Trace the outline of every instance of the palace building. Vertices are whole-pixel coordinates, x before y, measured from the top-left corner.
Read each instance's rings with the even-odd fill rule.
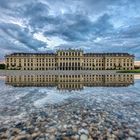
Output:
[[[5,60],[7,68],[8,69],[27,70],[129,70],[134,69],[134,55],[133,55],[126,53],[84,53],[82,49],[78,50],[69,49],[67,50],[59,50],[55,53],[13,53],[5,56]]]

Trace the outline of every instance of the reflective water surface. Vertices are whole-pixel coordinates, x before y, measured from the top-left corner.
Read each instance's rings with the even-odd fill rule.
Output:
[[[130,138],[139,139],[140,137],[140,79],[139,75],[127,74],[58,74],[42,75],[40,74],[36,75],[30,74],[25,75],[9,75],[0,77],[0,128],[7,127],[5,131],[7,131],[11,128],[15,129],[19,123],[22,124],[20,130],[13,138],[13,139],[18,135],[22,135],[23,132],[32,135],[26,130],[21,130],[24,128],[33,127],[33,133],[38,133],[35,131],[39,131],[40,133],[37,137],[41,137],[50,139],[54,139],[66,137],[81,137],[81,135],[85,135],[92,139],[101,139],[105,138],[124,139]],[[7,137],[12,137],[10,133]]]

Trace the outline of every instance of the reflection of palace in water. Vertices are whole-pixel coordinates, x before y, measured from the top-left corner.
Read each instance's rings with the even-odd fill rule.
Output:
[[[130,74],[108,74],[104,75],[100,74],[69,74],[55,75],[49,74],[51,75],[24,75],[10,76],[6,76],[6,84],[16,87],[26,87],[30,86],[45,87],[57,87],[57,89],[62,90],[78,90],[83,89],[84,86],[89,87],[103,86],[112,87],[119,87],[128,86],[134,83],[134,75]]]

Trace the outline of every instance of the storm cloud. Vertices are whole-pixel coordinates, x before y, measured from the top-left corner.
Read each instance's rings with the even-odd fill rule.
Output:
[[[136,59],[140,59],[140,7],[140,0],[97,0],[71,0],[73,1],[65,0],[35,0],[26,0],[22,1],[18,0],[0,0],[0,48],[5,53],[1,53],[1,59],[3,59],[4,55],[8,53],[17,52],[41,52],[54,51],[60,48],[79,48],[84,49],[87,53],[88,51],[99,52],[128,52],[136,55]]]

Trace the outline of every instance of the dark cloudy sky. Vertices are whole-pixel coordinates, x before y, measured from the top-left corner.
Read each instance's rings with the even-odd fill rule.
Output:
[[[0,60],[6,54],[14,52],[44,52],[53,51],[59,48],[81,48],[88,52],[128,52],[136,55],[137,59],[140,59],[140,0],[0,0]]]

